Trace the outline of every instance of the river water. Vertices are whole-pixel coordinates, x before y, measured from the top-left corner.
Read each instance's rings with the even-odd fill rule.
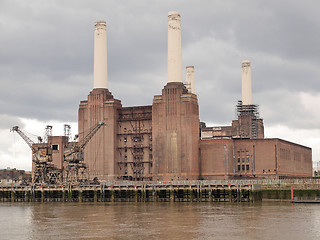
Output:
[[[264,202],[255,204],[243,203],[239,204],[231,203],[0,203],[0,239],[103,239],[181,239],[185,240],[192,239],[277,239],[303,240],[320,239],[320,204],[292,204],[288,202]]]

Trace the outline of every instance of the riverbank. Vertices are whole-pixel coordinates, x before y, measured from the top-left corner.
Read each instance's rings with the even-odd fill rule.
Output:
[[[320,198],[320,184],[318,180],[314,181],[291,180],[290,181],[272,180],[264,181],[252,180],[212,181],[183,181],[161,182],[137,182],[127,181],[103,183],[99,185],[56,185],[24,186],[18,185],[0,186],[0,201],[3,202],[257,202],[265,200],[291,200],[291,186],[293,189],[295,198],[301,200],[312,200]]]

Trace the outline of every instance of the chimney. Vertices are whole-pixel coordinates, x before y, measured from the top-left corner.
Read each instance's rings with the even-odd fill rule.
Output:
[[[251,105],[252,103],[252,93],[251,74],[251,70],[250,61],[246,60],[242,62],[242,104],[245,105]]]
[[[181,82],[182,84],[182,64],[181,43],[181,31],[180,14],[177,12],[169,12],[168,15],[168,82]]]
[[[189,93],[191,93],[195,94],[195,90],[194,73],[194,66],[187,66],[186,69],[186,82],[187,88]]]
[[[96,23],[95,21],[94,44],[94,84],[93,88],[108,88],[107,69],[107,39],[106,26],[106,22],[104,21],[97,21]]]

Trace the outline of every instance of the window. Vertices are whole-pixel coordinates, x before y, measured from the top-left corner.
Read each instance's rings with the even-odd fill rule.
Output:
[[[246,165],[246,170],[249,170],[249,165]]]
[[[238,165],[238,171],[242,170],[241,169],[240,165]]]
[[[127,155],[126,156],[125,154],[124,159],[127,160]]]
[[[127,147],[126,148],[125,146],[124,151],[127,152]]]
[[[242,169],[244,172],[245,168],[245,165],[242,165]]]
[[[127,138],[125,136],[124,138],[124,142],[127,142]]]
[[[59,150],[59,145],[58,144],[55,144],[51,145],[52,150]]]
[[[238,163],[240,163],[240,157],[238,157]]]

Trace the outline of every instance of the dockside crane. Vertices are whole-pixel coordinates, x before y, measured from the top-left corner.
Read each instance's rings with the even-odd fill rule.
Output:
[[[65,176],[64,178],[67,183],[73,183],[84,182],[88,181],[87,166],[84,162],[84,150],[86,146],[90,140],[104,124],[104,122],[99,121],[94,127],[90,129],[88,133],[81,141],[77,142],[73,142],[69,143],[68,147],[64,152],[64,160],[66,163],[65,172]]]
[[[33,165],[32,184],[56,184],[62,181],[62,170],[56,168],[52,163],[52,150],[50,146],[46,143],[48,142],[42,143],[42,138],[38,136],[39,143],[34,142],[24,133],[20,130],[19,126],[15,126],[10,130],[13,132],[17,132],[28,145],[32,151],[32,159]]]

